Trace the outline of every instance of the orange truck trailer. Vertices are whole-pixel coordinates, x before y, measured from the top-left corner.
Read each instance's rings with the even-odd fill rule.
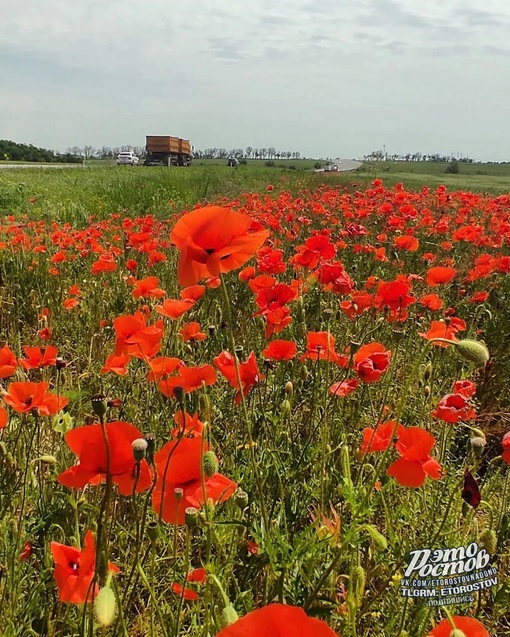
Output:
[[[144,164],[147,166],[189,166],[192,160],[192,148],[189,141],[181,138],[169,136],[146,136],[146,158]]]

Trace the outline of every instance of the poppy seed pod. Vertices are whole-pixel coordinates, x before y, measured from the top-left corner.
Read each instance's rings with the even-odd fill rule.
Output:
[[[199,510],[194,507],[187,507],[185,510],[185,523],[188,528],[195,528],[198,524],[198,516]]]
[[[157,522],[151,521],[147,526],[147,534],[149,538],[152,542],[155,542],[158,538],[160,534],[160,530],[159,526]]]
[[[66,362],[62,357],[58,357],[54,360],[56,360],[56,369],[60,371],[66,367]]]
[[[213,451],[205,451],[203,458],[203,465],[204,473],[207,478],[211,478],[214,474],[218,472],[219,465],[217,457]]]
[[[235,493],[235,502],[236,506],[243,510],[248,506],[249,501],[248,494],[244,491],[240,489],[237,489]]]
[[[147,442],[146,455],[147,460],[149,463],[153,463],[155,448],[155,435],[151,433],[149,433],[144,436],[145,441]]]
[[[99,418],[102,422],[107,410],[107,402],[106,397],[102,394],[95,394],[92,398],[92,408],[94,412]]]
[[[470,445],[476,457],[480,458],[483,454],[485,447],[487,443],[485,437],[476,436],[471,438],[470,439]]]
[[[455,343],[456,348],[461,357],[473,363],[478,366],[485,367],[485,366],[489,360],[490,356],[488,349],[482,342],[468,339],[464,339]]]
[[[134,458],[137,463],[141,462],[145,457],[148,446],[148,442],[143,438],[139,438],[134,440],[131,444],[133,450],[133,454]]]

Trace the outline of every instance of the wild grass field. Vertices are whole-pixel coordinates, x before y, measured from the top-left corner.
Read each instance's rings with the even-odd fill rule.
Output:
[[[371,166],[353,175],[330,175],[257,167],[194,166],[188,169],[104,168],[0,171],[0,380],[0,635],[60,637],[102,635],[138,637],[300,635],[307,637],[503,637],[510,634],[510,400],[508,393],[510,350],[510,186],[505,175],[402,173]]]

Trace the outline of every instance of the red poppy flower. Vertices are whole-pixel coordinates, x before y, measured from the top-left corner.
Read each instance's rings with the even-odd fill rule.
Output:
[[[47,391],[49,387],[49,383],[39,382],[40,383],[28,382],[15,382],[10,384],[7,391],[4,395],[4,401],[8,405],[15,411],[19,413],[28,413],[36,409],[39,415],[46,416],[54,415],[68,404],[69,400],[62,396],[57,395]]]
[[[178,274],[180,285],[190,286],[207,277],[218,277],[219,275],[241,267],[249,260],[262,245],[269,235],[269,231],[261,230],[249,233],[253,220],[244,214],[234,212],[229,209],[216,206],[209,206],[191,212],[182,216],[172,230],[170,238],[179,250]]]
[[[175,398],[175,390],[178,386],[188,393],[200,389],[205,385],[209,386],[215,383],[217,379],[217,375],[212,365],[207,364],[195,367],[187,367],[183,365],[178,368],[177,375],[161,379],[159,383],[159,388],[163,395],[170,398]]]
[[[419,242],[417,238],[411,235],[402,235],[394,238],[393,245],[398,249],[404,250],[412,252],[417,250],[419,246]]]
[[[196,437],[201,435],[203,431],[204,425],[198,418],[198,414],[196,411],[192,417],[186,412],[178,411],[174,416],[174,420],[178,426],[170,431],[173,438],[177,437],[189,435]]]
[[[354,287],[354,283],[345,270],[343,264],[340,262],[323,264],[317,271],[318,281],[323,285],[324,289],[340,295],[351,293]]]
[[[396,429],[395,421],[390,421],[386,423],[377,425],[376,429],[370,428],[365,428],[363,431],[363,442],[360,450],[362,454],[379,451],[385,451],[392,442],[393,434]]]
[[[172,591],[184,599],[193,601],[198,599],[198,593],[193,589],[186,587],[188,586],[183,587],[180,583],[174,582],[171,586]],[[206,580],[207,574],[204,568],[195,569],[188,574],[186,579],[186,583],[202,583]]]
[[[168,318],[174,319],[178,319],[194,305],[195,301],[191,299],[184,299],[178,300],[172,299],[168,299],[163,302],[163,304],[154,308],[159,314]]]
[[[383,281],[379,281],[377,291],[374,300],[374,305],[381,310],[388,309],[390,314],[389,319],[402,321],[407,318],[406,308],[410,305],[416,302],[415,297],[410,294],[412,287],[406,276],[399,276],[396,280],[387,282]]]
[[[274,603],[256,610],[249,613],[218,633],[216,637],[259,637],[264,634],[270,637],[336,637],[336,633],[323,621],[315,618],[308,617],[302,608]]]
[[[197,301],[202,298],[205,293],[206,289],[205,285],[200,285],[196,284],[198,285],[193,285],[183,289],[179,292],[180,299]]]
[[[179,331],[179,336],[183,342],[195,341],[202,341],[206,339],[207,335],[203,332],[200,331],[200,324],[197,322],[191,322],[182,326],[182,327]]]
[[[359,379],[351,379],[344,381],[333,383],[329,388],[329,392],[334,395],[340,397],[345,397],[354,391],[358,387],[359,383]]]
[[[185,521],[185,509],[189,507],[200,508],[205,500],[211,500],[215,504],[227,500],[235,491],[238,485],[217,472],[211,477],[205,477],[205,495],[202,484],[202,451],[208,451],[208,445],[202,441],[202,437],[181,438],[167,443],[154,455],[158,471],[158,480],[151,500],[155,511],[166,523],[182,525]],[[182,490],[182,496],[176,497],[176,490]]]
[[[243,395],[246,397],[251,389],[260,381],[264,379],[264,376],[260,374],[257,363],[255,353],[252,351],[246,361],[238,364]],[[214,363],[222,374],[233,388],[237,390],[235,401],[237,405],[241,402],[241,398],[240,389],[236,373],[234,357],[228,351],[224,351],[214,359]]]
[[[75,298],[69,298],[71,299],[66,299],[63,303],[63,308],[68,311],[72,310],[73,309],[79,305],[79,300]]]
[[[425,430],[418,427],[405,428],[399,424],[397,431],[398,441],[394,447],[402,457],[391,464],[386,473],[395,478],[400,485],[416,488],[421,487],[427,476],[437,480],[442,477],[442,467],[436,460],[429,455],[435,443],[435,438]]]
[[[9,347],[6,345],[0,349],[0,379],[4,379],[14,375],[17,365],[17,360],[14,354]]]
[[[442,397],[436,408],[432,413],[434,417],[449,423],[456,423],[460,421],[471,420],[476,419],[476,411],[469,405],[468,398],[461,394],[449,394]]]
[[[348,360],[346,356],[340,355],[335,351],[335,339],[329,332],[323,331],[325,332],[307,332],[307,345],[305,353],[298,359],[302,362],[307,359],[316,360],[326,360],[337,364],[344,367],[347,364]]]
[[[356,372],[362,381],[366,383],[378,382],[382,376],[388,369],[391,359],[391,351],[385,349],[384,345],[376,342],[362,346],[356,353],[353,360]]]
[[[481,303],[485,302],[488,298],[490,293],[482,291],[480,291],[475,293],[468,299],[468,302],[473,303]]]
[[[464,633],[465,637],[490,637],[489,633],[481,622],[473,618],[454,615],[452,618],[455,628]],[[448,619],[444,619],[424,637],[450,637],[454,630],[451,623]]]
[[[266,320],[265,335],[266,339],[268,339],[275,334],[280,333],[292,322],[292,318],[290,315],[290,309],[287,307],[281,307],[274,310],[268,311],[264,314],[265,322]]]
[[[274,340],[268,344],[268,345],[262,352],[265,358],[277,361],[288,361],[294,358],[297,352],[297,347],[295,341],[283,340]]]
[[[102,426],[97,423],[76,428],[68,432],[65,437],[66,442],[73,453],[79,456],[78,464],[63,472],[56,479],[65,486],[77,489],[82,488],[87,484],[97,484],[106,477],[107,467],[107,453]],[[143,437],[140,431],[130,423],[117,421],[105,424],[109,453],[109,470],[113,483],[118,485],[119,493],[126,496],[131,495],[136,481],[136,491],[138,494],[151,486],[151,476],[147,462],[143,459],[140,464],[140,473],[137,481],[136,478],[136,465],[131,444],[135,440]]]
[[[23,348],[26,358],[18,359],[21,366],[26,370],[38,369],[44,367],[56,365],[56,357],[58,353],[58,348],[51,346],[41,347],[43,348],[23,346]]]
[[[7,425],[9,418],[7,410],[1,406],[0,407],[0,430],[4,428]]]
[[[456,269],[451,267],[443,267],[439,266],[430,268],[427,273],[426,280],[428,286],[433,287],[450,282],[456,274]]]
[[[474,396],[476,392],[476,384],[468,380],[462,380],[460,381],[456,381],[453,386],[453,394],[460,394],[468,399]]]
[[[429,294],[421,297],[418,302],[429,310],[433,311],[441,309],[443,306],[443,302],[437,294]]]
[[[152,358],[161,348],[161,342],[164,332],[162,320],[158,321],[152,325],[147,325],[145,315],[141,312],[137,312],[133,315],[126,315],[116,318],[113,323],[113,326],[117,336],[115,344],[115,355],[129,354],[137,358],[146,359]]]
[[[135,287],[134,288],[132,294],[135,299],[144,298],[160,298],[165,296],[165,291],[157,287],[159,284],[159,278],[154,276],[150,276],[134,282]]]
[[[161,380],[163,377],[168,376],[174,372],[178,367],[183,365],[183,363],[180,359],[173,357],[157,357],[149,361],[149,365],[151,369],[147,376],[147,381],[153,382]]]
[[[24,544],[23,548],[19,556],[19,562],[21,562],[25,561],[30,558],[33,553],[33,546],[31,542],[27,540]]]
[[[256,273],[255,267],[251,266],[247,266],[239,272],[239,276],[238,274],[240,280],[245,282],[249,281],[255,277],[255,273]]]
[[[476,480],[467,467],[464,474],[464,482],[462,491],[461,496],[464,501],[471,506],[476,509],[479,505],[482,498],[479,486]]]
[[[100,373],[103,374],[110,372],[114,373],[120,376],[126,376],[128,373],[127,365],[128,365],[132,357],[128,354],[124,354],[117,356],[114,354],[107,358],[105,365],[101,368]]]
[[[510,464],[510,432],[507,432],[503,437],[502,441],[502,445],[503,449],[502,458],[506,463]]]
[[[435,320],[431,322],[431,326],[427,333],[418,333],[422,337],[432,341],[439,338],[453,341],[457,341],[456,334],[458,330],[452,325],[443,321]],[[436,346],[447,348],[451,345],[440,341],[432,343]]]
[[[84,538],[84,546],[82,550],[52,541],[50,546],[55,564],[54,576],[59,592],[59,601],[68,603],[81,604],[90,602],[97,596],[99,589],[97,585],[93,589],[91,585],[95,574],[96,552],[92,530],[88,530]],[[119,568],[109,562],[107,567],[111,573],[119,573]]]

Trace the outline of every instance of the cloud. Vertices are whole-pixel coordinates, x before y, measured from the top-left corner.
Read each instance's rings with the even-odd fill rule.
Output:
[[[360,155],[382,145],[399,144],[399,150],[434,143],[428,151],[449,152],[458,144],[463,152],[487,156],[506,153],[500,131],[504,119],[497,109],[510,98],[507,87],[510,13],[506,0],[485,0],[483,6],[476,0],[433,0],[411,3],[405,0],[278,0],[259,0],[249,3],[226,0],[108,0],[3,0],[0,27],[1,86],[0,115],[5,136],[53,147],[84,143],[101,144],[141,143],[147,131],[192,137],[196,146],[278,145],[314,155],[341,155],[340,145],[348,156]],[[486,142],[470,133],[475,122],[483,123]],[[476,110],[458,112],[455,100],[467,100]],[[455,113],[445,127],[445,113]],[[487,121],[486,112],[499,113]]]

